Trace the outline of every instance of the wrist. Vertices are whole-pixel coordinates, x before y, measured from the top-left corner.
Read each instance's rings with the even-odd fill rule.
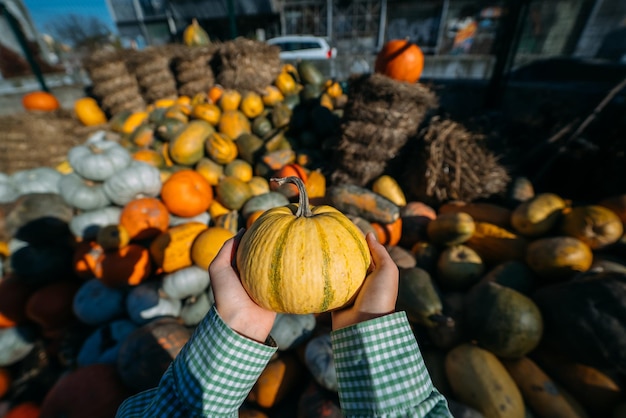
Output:
[[[259,315],[253,315],[240,312],[227,313],[223,316],[217,307],[216,308],[225,324],[235,332],[247,338],[263,344],[267,339],[272,328],[276,314],[272,312],[268,312],[263,318],[259,318]]]

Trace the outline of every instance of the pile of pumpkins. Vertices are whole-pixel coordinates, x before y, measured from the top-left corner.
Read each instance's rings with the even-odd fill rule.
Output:
[[[207,268],[224,242],[242,228],[249,227],[265,210],[297,201],[298,189],[270,181],[274,177],[299,176],[312,205],[330,204],[348,216],[364,233],[373,232],[386,246],[400,270],[398,309],[406,311],[436,388],[446,396],[456,417],[623,417],[626,406],[623,384],[626,373],[626,238],[626,194],[597,202],[574,203],[552,193],[535,193],[530,183],[514,182],[509,198],[490,202],[448,202],[436,208],[406,198],[396,179],[383,174],[367,188],[346,184],[327,187],[323,169],[347,99],[339,83],[324,79],[310,62],[286,67],[265,92],[240,92],[215,86],[203,95],[157,101],[143,112],[115,114],[98,132],[68,152],[67,161],[55,169],[46,167],[0,176],[0,200],[5,206],[2,253],[5,268],[0,286],[0,394],[7,402],[8,416],[112,417],[124,398],[154,386],[214,302]],[[330,316],[326,314],[278,315],[272,334],[279,348],[243,404],[239,417],[341,417],[330,340]],[[44,393],[29,391],[27,386],[44,387]],[[33,357],[46,360],[33,369]],[[80,108],[88,125],[90,111]]]

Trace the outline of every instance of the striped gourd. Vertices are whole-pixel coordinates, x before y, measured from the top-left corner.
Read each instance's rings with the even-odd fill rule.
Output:
[[[299,203],[269,209],[255,221],[242,237],[237,253],[237,264],[243,285],[254,300],[261,306],[277,312],[299,314],[320,313],[341,307],[351,300],[364,281],[370,262],[370,253],[363,234],[346,216],[333,207],[322,205],[311,208],[303,181],[296,177],[274,179],[281,184],[288,182],[296,184],[300,192]]]

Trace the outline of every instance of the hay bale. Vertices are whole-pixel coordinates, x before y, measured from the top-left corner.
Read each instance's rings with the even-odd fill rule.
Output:
[[[261,91],[273,82],[280,73],[281,65],[279,48],[260,41],[252,40],[241,37],[222,44],[213,58],[211,64],[215,72],[217,82],[226,88],[234,89],[242,91]]]
[[[506,169],[499,163],[498,158],[486,147],[483,136],[468,131],[462,124],[435,116],[420,134],[421,146],[416,148],[415,154],[406,168],[405,184],[404,189],[410,197],[435,206],[450,200],[472,201],[481,198],[487,198],[505,193],[510,179]]]
[[[341,127],[341,136],[333,160],[333,171],[330,176],[331,183],[340,182],[364,186],[384,172],[388,161],[395,158],[410,138],[415,136],[428,111],[437,105],[436,95],[424,85],[400,82],[379,74],[353,75],[349,80],[348,101],[345,107]]]
[[[206,92],[215,82],[215,78],[210,62],[217,48],[216,44],[205,47],[190,47],[176,48],[171,50],[172,56],[172,67],[174,71],[178,94],[181,95],[193,96],[198,93]]]

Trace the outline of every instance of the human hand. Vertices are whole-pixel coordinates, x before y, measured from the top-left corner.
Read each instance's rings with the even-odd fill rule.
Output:
[[[243,230],[234,237],[226,241],[209,267],[210,282],[214,295],[216,309],[226,324],[237,333],[262,343],[267,339],[275,320],[276,313],[263,308],[256,304],[250,297],[242,285],[238,274],[233,266],[237,247],[243,234]]]
[[[395,310],[398,291],[399,272],[397,266],[383,245],[376,240],[374,234],[370,232],[365,236],[372,256],[372,263],[365,281],[352,305],[332,312],[332,328],[335,330],[391,313]]]

